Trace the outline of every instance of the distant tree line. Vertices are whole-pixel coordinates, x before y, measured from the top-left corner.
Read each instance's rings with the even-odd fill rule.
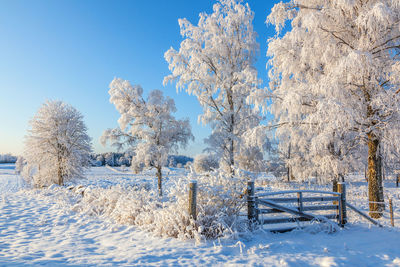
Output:
[[[91,161],[91,166],[104,166],[106,165],[114,167],[125,166],[130,167],[133,155],[133,153],[125,152],[127,153],[110,152],[105,153],[95,153],[90,155]],[[183,167],[189,162],[193,162],[193,158],[181,155],[168,155],[167,162],[163,165],[166,167]]]
[[[0,163],[15,163],[17,159],[17,157],[10,154],[0,154]]]

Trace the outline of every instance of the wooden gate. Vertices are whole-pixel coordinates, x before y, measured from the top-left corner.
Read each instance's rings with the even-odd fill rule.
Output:
[[[346,211],[345,184],[338,183],[338,192],[307,190],[295,190],[263,193],[255,194],[254,186],[254,182],[250,181],[247,188],[248,214],[249,224],[256,223],[263,225],[278,225],[278,228],[269,230],[279,232],[283,232],[292,230],[298,227],[298,222],[311,221],[322,221],[333,220],[343,227],[347,220]]]

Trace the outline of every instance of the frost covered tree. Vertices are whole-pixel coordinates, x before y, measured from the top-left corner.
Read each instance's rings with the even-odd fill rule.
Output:
[[[255,57],[259,47],[256,41],[256,35],[252,23],[254,15],[249,6],[235,0],[221,0],[214,5],[212,14],[200,13],[200,18],[197,25],[193,25],[186,19],[179,19],[181,34],[184,39],[180,45],[179,52],[171,47],[165,54],[165,58],[169,64],[171,74],[164,78],[164,83],[171,81],[176,81],[177,90],[184,90],[191,95],[195,95],[203,108],[204,113],[198,118],[202,123],[211,125],[212,133],[209,138],[205,140],[209,148],[208,151],[220,155],[222,160],[221,165],[228,165],[231,172],[236,159],[244,145],[243,136],[246,131],[258,125],[263,118],[247,103],[247,98],[251,92],[257,89],[261,82],[254,67]]]
[[[146,99],[143,98],[143,90],[141,86],[137,85],[132,86],[130,82],[116,77],[111,83],[109,92],[110,96],[110,101],[121,115],[118,121],[119,128],[106,130],[101,138],[101,142],[105,145],[108,141],[120,148],[126,145],[134,149],[135,154],[132,158],[131,168],[136,171],[140,171],[145,166],[154,167],[157,172],[159,195],[162,195],[162,168],[167,162],[169,152],[175,151],[180,147],[185,147],[189,141],[194,139],[188,119],[180,120],[176,120],[172,114],[176,111],[174,100],[168,97],[164,97],[162,92],[158,90],[151,91]]]
[[[216,155],[208,154],[199,154],[194,158],[193,165],[195,172],[199,174],[206,172],[208,172],[219,168],[219,165],[217,157],[214,156]]]
[[[247,147],[244,149],[242,149],[237,158],[237,160],[239,168],[250,172],[261,172],[266,170],[266,163],[264,159],[264,156],[261,150],[257,147]]]
[[[26,137],[24,157],[27,163],[28,169],[32,170],[31,177],[34,185],[39,186],[46,186],[52,184],[57,184],[62,185],[69,179],[82,177],[84,169],[90,166],[91,139],[87,134],[87,129],[83,121],[83,115],[73,107],[61,101],[47,101],[41,106],[36,114],[30,122],[30,128]]]
[[[292,152],[298,152],[298,163],[306,163],[311,171],[315,168],[326,173],[333,172],[338,176],[342,176],[361,165],[360,155],[367,150],[364,162],[368,164],[367,174],[371,216],[376,218],[381,216],[379,202],[383,201],[381,162],[383,150],[388,158],[398,155],[400,118],[399,109],[400,67],[399,57],[400,39],[400,3],[393,0],[353,1],[299,0],[293,0],[288,2],[276,4],[266,20],[276,26],[277,35],[270,40],[267,54],[270,58],[270,86],[276,98],[272,107],[278,126],[277,135],[281,143],[291,141]],[[282,31],[288,21],[292,22],[287,32]],[[293,166],[296,156],[291,161]]]
[[[16,161],[15,164],[15,173],[17,174],[21,174],[26,164],[26,163],[25,159],[21,156],[18,156]]]

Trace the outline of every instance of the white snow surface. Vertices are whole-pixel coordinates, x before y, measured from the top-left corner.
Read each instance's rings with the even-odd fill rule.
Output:
[[[30,189],[25,187],[22,179],[14,173],[14,164],[0,164],[0,266],[23,266],[30,265],[53,266],[112,265],[145,266],[171,266],[184,265],[207,266],[211,265],[248,266],[400,266],[400,232],[398,227],[392,228],[387,226],[379,228],[350,216],[350,223],[344,228],[333,234],[321,232],[314,234],[304,230],[298,230],[282,234],[276,234],[260,231],[238,239],[210,240],[197,244],[193,241],[186,241],[170,238],[161,238],[130,225],[119,225],[106,218],[93,216],[73,211],[72,206],[80,197],[62,187],[54,186],[44,189]],[[115,184],[127,185],[146,180],[153,182],[154,178],[149,173],[147,178],[143,175],[123,174],[101,167],[90,169],[86,179],[78,183],[105,188]],[[388,189],[396,205],[400,206],[399,190],[393,187]],[[182,175],[183,171],[173,170],[165,176],[172,180],[175,175]],[[365,190],[365,186],[354,183],[353,185]],[[395,206],[397,218],[400,210]],[[400,220],[396,218],[396,224],[400,225]]]

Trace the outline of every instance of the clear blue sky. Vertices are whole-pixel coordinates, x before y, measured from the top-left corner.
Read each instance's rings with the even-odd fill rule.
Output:
[[[168,66],[163,55],[171,46],[178,49],[182,39],[179,32],[178,18],[185,18],[197,25],[199,12],[211,13],[215,1],[161,0],[125,0],[104,1],[80,0],[0,0],[0,154],[11,153],[18,155],[22,153],[24,136],[28,127],[28,122],[46,99],[65,101],[79,110],[83,115],[93,141],[95,153],[109,151],[109,147],[102,147],[99,143],[99,139],[104,129],[116,127],[119,115],[113,105],[109,103],[108,86],[114,77],[119,77],[129,80],[135,84],[141,84],[146,92],[155,89],[162,89],[166,95],[174,98],[178,111],[175,115],[179,118],[189,117],[196,140],[180,153],[187,155],[194,155],[201,152],[204,147],[203,139],[209,135],[210,129],[197,123],[197,116],[202,113],[202,109],[194,96],[190,96],[183,92],[177,93],[174,84],[163,86],[163,77],[169,73]],[[272,6],[279,1],[249,0],[248,2],[255,15],[254,26],[259,36],[260,52],[256,67],[259,72],[259,77],[265,81],[267,77],[265,68],[267,39],[274,34],[273,27],[265,24],[266,17]]]

